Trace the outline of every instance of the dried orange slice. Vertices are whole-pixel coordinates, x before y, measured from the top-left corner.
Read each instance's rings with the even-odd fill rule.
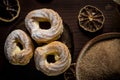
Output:
[[[0,21],[7,22],[11,22],[16,19],[19,15],[20,11],[20,5],[18,0],[0,0]]]
[[[64,72],[64,79],[67,80],[76,80],[75,71],[75,67],[76,63],[72,63],[68,69],[68,70]]]
[[[102,11],[95,7],[90,5],[86,5],[85,7],[81,8],[81,9],[78,16],[79,23],[80,27],[81,27],[85,30],[91,32],[95,32],[101,29],[103,26],[105,19],[104,15],[103,15]]]

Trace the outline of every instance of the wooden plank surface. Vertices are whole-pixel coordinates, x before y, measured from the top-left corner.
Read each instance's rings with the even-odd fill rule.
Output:
[[[62,18],[64,22],[68,25],[69,25],[71,31],[73,35],[74,44],[74,48],[73,57],[72,55],[73,61],[71,62],[76,62],[77,57],[79,54],[79,53],[85,44],[90,40],[96,36],[104,33],[111,32],[120,32],[120,14],[115,3],[111,0],[52,0],[49,2],[42,2],[39,0],[19,0],[20,2],[21,10],[20,15],[18,19],[12,23],[8,24],[0,23],[0,72],[7,77],[5,79],[8,77],[11,79],[17,80],[26,79],[31,79],[29,80],[37,79],[37,78],[41,80],[41,79],[48,80],[64,80],[63,75],[63,74],[59,76],[53,77],[48,77],[37,71],[36,70],[33,64],[34,64],[34,62],[30,62],[32,63],[24,67],[14,66],[10,65],[6,59],[5,60],[4,51],[4,43],[7,36],[12,30],[16,28],[17,25],[16,24],[20,22],[22,19],[23,21],[28,12],[32,11],[30,10],[45,8],[50,8],[58,12],[59,14]],[[105,21],[103,29],[98,32],[92,34],[84,31],[80,28],[79,29],[78,21],[77,17],[80,9],[86,5],[91,5],[95,6],[101,10],[105,16]]]

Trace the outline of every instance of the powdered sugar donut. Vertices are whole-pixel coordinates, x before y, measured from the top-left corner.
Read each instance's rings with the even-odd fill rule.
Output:
[[[27,34],[23,31],[18,29],[19,30],[15,30],[10,33],[7,38],[5,42],[4,49],[5,55],[7,59],[8,59],[11,64],[16,65],[24,65],[28,64],[33,55],[33,45],[31,40]]]
[[[28,13],[25,19],[25,24],[27,29],[30,33],[32,38],[38,43],[47,43],[58,39],[61,35],[63,31],[63,23],[62,19],[59,15],[58,13],[51,9],[43,8],[44,9],[40,9],[34,10]],[[43,21],[48,21],[51,25],[52,26],[48,29],[42,29],[40,25],[39,27],[39,22],[45,22]]]
[[[52,42],[42,47],[38,47],[35,51],[34,59],[35,61],[35,65],[38,71],[39,70],[43,72],[43,73],[49,76],[55,76],[61,74],[67,70],[70,66],[71,62],[71,55],[69,51],[69,50],[66,45],[61,42],[57,41],[53,41],[55,42]],[[50,56],[50,55],[54,57],[54,61],[49,61],[48,57]],[[50,60],[52,59],[51,57]]]

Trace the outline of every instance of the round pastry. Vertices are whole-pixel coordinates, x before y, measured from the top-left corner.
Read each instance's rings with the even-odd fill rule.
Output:
[[[38,43],[47,43],[58,39],[62,33],[63,31],[63,22],[61,18],[58,13],[51,9],[48,9],[44,8],[42,9],[34,10],[28,13],[25,19],[25,24],[27,29],[30,33],[32,38]],[[50,28],[46,29],[40,27],[42,26],[38,24],[41,22],[49,22],[50,24]]]
[[[19,30],[15,30],[10,33],[7,38],[5,42],[4,49],[6,58],[8,59],[11,64],[16,65],[24,65],[28,64],[33,55],[33,45],[31,40],[27,34],[23,31],[18,29]]]
[[[38,47],[35,51],[34,60],[35,58],[35,63],[37,70],[39,70],[45,74],[49,76],[56,76],[63,73],[64,72],[70,67],[71,61],[71,55],[69,51],[69,50],[66,45],[61,42],[57,41],[56,41],[49,43],[49,44],[42,47]]]

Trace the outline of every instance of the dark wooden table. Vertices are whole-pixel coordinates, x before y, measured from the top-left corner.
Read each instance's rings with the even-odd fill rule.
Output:
[[[41,1],[42,0],[19,0],[20,2],[21,10],[20,15],[17,20],[14,21],[14,22],[6,24],[4,23],[0,23],[0,73],[4,75],[0,75],[3,76],[5,76],[4,79],[9,79],[7,78],[14,80],[23,80],[27,79],[31,80],[35,79],[44,80],[64,80],[63,74],[55,77],[48,77],[35,69],[34,65],[30,64],[29,64],[25,66],[19,67],[21,66],[14,66],[8,63],[9,62],[5,59],[4,52],[4,43],[7,36],[17,25],[14,25],[18,22],[24,19],[28,12],[32,11],[31,10],[43,8],[50,8],[58,12],[59,14],[62,18],[64,22],[68,25],[69,25],[71,31],[73,35],[74,50],[72,58],[73,58],[73,61],[71,62],[76,62],[77,57],[79,54],[79,53],[85,44],[90,40],[96,36],[104,33],[113,32],[120,32],[120,14],[115,3],[111,0],[50,0],[46,0],[46,3],[45,0]],[[99,31],[95,33],[92,33],[86,32],[80,28],[79,29],[78,21],[77,17],[80,9],[86,5],[92,5],[98,7],[104,14],[105,18],[105,22],[103,28]]]

